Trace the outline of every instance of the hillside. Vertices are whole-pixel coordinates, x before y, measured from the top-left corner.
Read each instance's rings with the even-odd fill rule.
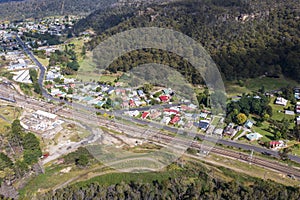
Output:
[[[86,15],[97,9],[106,7],[111,5],[118,0],[86,0],[82,1],[78,0],[49,0],[51,1],[43,0],[32,0],[16,1],[2,0],[0,6],[0,20],[19,20],[32,17],[36,18],[41,17],[52,15],[64,15],[71,14],[82,15]]]
[[[280,1],[278,0],[249,1],[233,0],[228,1],[212,0],[200,1],[192,0],[148,5],[143,7],[129,6],[121,8],[110,8],[105,11],[96,11],[78,23],[74,30],[76,34],[86,29],[92,28],[97,32],[99,36],[89,43],[90,48],[94,47],[102,40],[112,34],[136,27],[152,26],[161,27],[168,27],[182,32],[202,43],[204,47],[208,50],[227,80],[238,80],[246,78],[252,78],[264,75],[273,77],[277,77],[283,74],[299,82],[300,74],[300,30],[299,26],[300,6],[297,0]],[[117,61],[111,66],[114,70],[125,70],[120,68]],[[124,68],[130,68],[136,59],[132,58]],[[139,52],[143,54],[149,55],[149,52]],[[199,77],[195,77],[191,79],[199,79]]]

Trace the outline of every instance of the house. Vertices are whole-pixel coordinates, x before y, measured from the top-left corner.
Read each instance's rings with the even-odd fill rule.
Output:
[[[233,136],[238,132],[236,131],[238,130],[234,129],[234,125],[235,124],[231,123],[224,129],[224,134],[229,136]]]
[[[208,115],[208,113],[201,112],[200,114],[200,118],[206,119]]]
[[[143,91],[144,90],[137,90],[138,95],[141,97],[145,97],[145,95]]]
[[[271,149],[276,149],[285,147],[285,143],[281,140],[277,141],[270,141],[270,143],[269,144]]]
[[[287,100],[282,97],[277,97],[276,102],[275,100],[275,104],[283,106],[286,106],[288,101],[289,100]]]
[[[250,141],[256,141],[262,138],[263,136],[261,134],[257,133],[250,133],[246,135],[246,138]]]
[[[110,88],[106,91],[108,95],[110,95],[114,92],[114,88],[112,87],[108,87]]]
[[[172,92],[171,89],[163,89],[163,93],[167,95],[168,95]]]
[[[198,122],[198,127],[203,130],[207,130],[210,124],[208,120],[200,120],[199,124]]]
[[[300,114],[300,102],[297,102],[295,110],[297,114]]]
[[[300,117],[299,115],[296,119],[296,125],[300,126]]]
[[[166,125],[170,123],[171,119],[170,117],[166,116],[165,115],[161,121],[161,123],[166,124]]]
[[[135,103],[136,106],[146,106],[147,105],[145,101],[136,100]]]
[[[101,107],[106,103],[103,101],[98,101],[96,105],[100,107]]]
[[[130,101],[129,99],[129,106],[132,107],[136,106],[135,101],[131,99]]]
[[[143,112],[141,117],[142,119],[146,119],[149,115],[151,113],[147,112]]]
[[[153,113],[152,111],[149,117],[152,119],[155,119],[161,116],[161,112],[157,111],[153,111]]]
[[[244,125],[245,127],[251,129],[254,123],[251,121],[249,120],[248,119]]]
[[[163,95],[159,97],[160,101],[164,102],[168,102],[170,98],[168,97],[170,96]]]
[[[198,106],[194,104],[190,104],[187,106],[193,110],[198,108]]]
[[[132,117],[136,117],[141,113],[137,110],[133,111],[129,111],[125,112],[127,114]]]
[[[288,115],[295,115],[295,112],[294,111],[286,110],[285,109],[285,114]]]
[[[297,100],[300,100],[300,88],[295,88],[294,91],[294,95]]]
[[[176,115],[171,119],[170,123],[173,124],[175,124],[180,121],[180,117]]]
[[[179,113],[179,111],[172,109],[164,109],[164,114],[170,115],[175,114],[173,115],[178,115]]]
[[[224,129],[218,128],[214,130],[213,133],[213,134],[218,136],[221,137],[222,137],[223,130]]]

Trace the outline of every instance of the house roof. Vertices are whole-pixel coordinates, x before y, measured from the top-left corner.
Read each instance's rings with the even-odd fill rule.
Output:
[[[178,122],[179,120],[180,122],[180,117],[178,116],[174,116],[170,122],[172,124],[174,124]]]
[[[250,133],[246,135],[247,139],[251,141],[257,140],[263,137],[261,134],[257,133]]]
[[[149,112],[143,112],[142,116],[140,117],[144,119],[148,117],[149,116]]]
[[[205,120],[201,120],[198,124],[199,128],[203,129],[207,129],[209,125],[209,121]]]
[[[270,141],[270,145],[272,146],[273,145],[279,145],[281,143],[278,141]]]
[[[163,95],[159,97],[161,101],[163,101],[164,102],[169,100],[169,96]]]
[[[144,95],[144,92],[141,90],[137,90],[138,95],[140,96]]]
[[[295,115],[295,112],[294,111],[286,110],[285,109],[285,114],[290,115]]]
[[[280,105],[284,105],[285,106],[287,104],[288,100],[287,100],[282,97],[277,97],[276,102],[275,103]]]
[[[248,120],[247,121],[245,124],[245,126],[248,126],[246,127],[251,128],[252,127],[254,123],[252,121]]]
[[[175,114],[179,114],[179,111],[178,111],[174,109],[164,109],[164,112],[174,113]]]

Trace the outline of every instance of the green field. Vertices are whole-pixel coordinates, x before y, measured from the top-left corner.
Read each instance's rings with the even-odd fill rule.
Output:
[[[117,76],[115,75],[108,75],[104,74],[100,71],[96,69],[96,65],[93,61],[90,55],[88,58],[84,59],[79,62],[80,66],[80,67],[76,75],[68,76],[67,77],[71,78],[75,78],[80,81],[87,82],[99,81],[108,82],[113,82],[116,80]]]
[[[295,118],[295,116],[290,115],[286,115],[284,111],[285,110],[289,108],[290,106],[291,110],[294,110],[294,106],[292,104],[291,106],[290,100],[287,105],[287,106],[284,107],[284,106],[274,104],[274,103],[276,99],[276,97],[272,97],[271,99],[270,106],[271,106],[273,110],[273,114],[272,119],[277,120],[281,120],[285,118],[289,120],[294,120]]]
[[[225,86],[227,94],[231,97],[232,96],[240,95],[244,93],[248,93],[252,91],[258,91],[263,85],[266,91],[281,89],[279,88],[285,87],[289,85],[292,86],[296,86],[300,84],[295,81],[282,76],[279,78],[260,77],[256,78],[244,80],[241,84],[238,84],[238,82],[225,82]]]
[[[176,177],[177,173],[177,171],[163,171],[161,172],[157,172],[137,173],[113,173],[107,174],[100,176],[95,177],[87,181],[82,182],[77,184],[81,185],[79,186],[83,186],[96,182],[100,184],[100,185],[107,186],[120,183],[122,182],[126,183],[130,183],[131,181],[135,182],[144,183],[148,183],[156,180],[160,182],[168,179],[171,177]]]
[[[36,56],[37,59],[43,66],[48,67],[49,65],[49,58],[44,59],[42,58],[38,58],[40,57]]]

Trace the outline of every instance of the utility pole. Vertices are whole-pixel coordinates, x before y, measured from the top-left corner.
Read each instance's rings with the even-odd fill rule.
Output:
[[[251,164],[253,157],[254,150],[252,149],[250,154],[249,157],[249,164]]]

